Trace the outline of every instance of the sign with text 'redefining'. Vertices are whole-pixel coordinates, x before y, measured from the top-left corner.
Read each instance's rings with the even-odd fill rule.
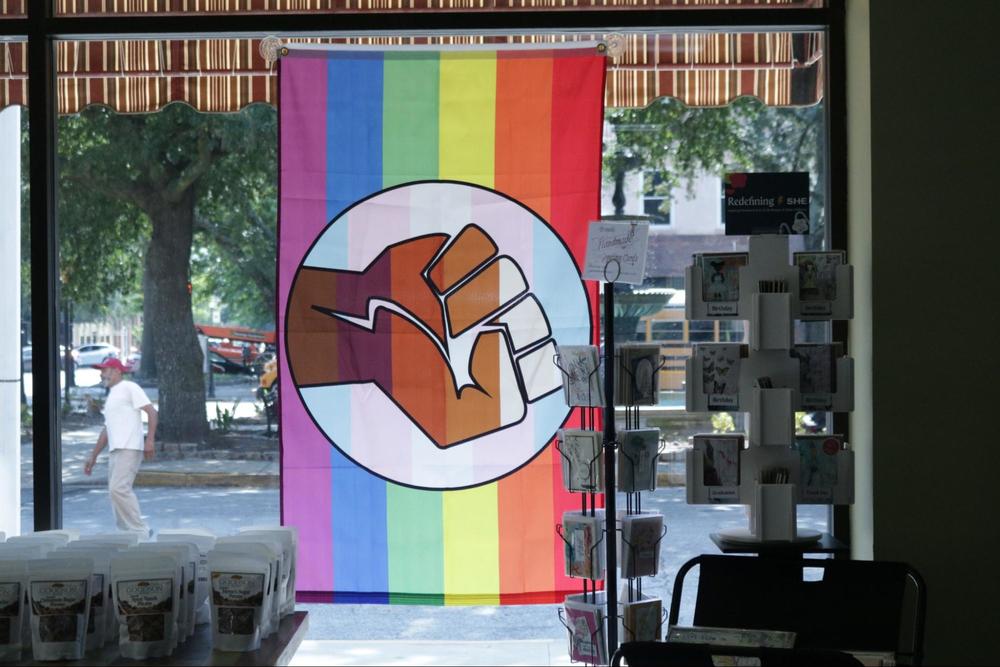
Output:
[[[725,175],[723,183],[724,209],[724,220],[727,235],[785,234],[808,234],[810,229],[810,214],[809,175],[807,171],[787,173],[730,173]]]

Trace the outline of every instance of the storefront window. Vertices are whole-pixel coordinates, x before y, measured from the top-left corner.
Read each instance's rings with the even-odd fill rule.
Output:
[[[221,42],[186,41],[62,42],[58,48],[73,68],[87,62],[91,71],[60,78],[58,207],[63,338],[71,346],[74,372],[63,388],[62,433],[65,525],[84,531],[103,532],[117,526],[104,483],[112,473],[107,450],[88,473],[88,463],[104,423],[100,412],[110,396],[95,365],[113,357],[127,365],[125,379],[135,381],[159,412],[155,460],[145,463],[134,484],[144,524],[157,529],[198,525],[224,535],[245,523],[278,522],[278,443],[275,423],[257,392],[274,346],[274,273],[276,213],[276,109],[267,103],[247,105],[254,83],[249,76],[241,99],[238,76],[231,88],[220,78],[179,77],[174,80],[152,74],[189,54],[209,60]],[[199,510],[208,504],[217,510],[207,515]]]
[[[278,522],[278,426],[272,408],[277,198],[276,73],[260,39],[190,39],[59,41],[57,218],[59,231],[60,343],[65,346],[61,412],[65,526],[88,533],[116,529],[107,490],[107,451],[89,473],[87,463],[101,430],[106,393],[95,365],[116,357],[160,412],[155,460],[144,465],[136,484],[141,516],[153,529],[202,527],[223,535],[245,525]],[[659,469],[662,489],[650,495],[646,508],[663,510],[672,529],[660,575],[645,591],[669,599],[670,573],[691,556],[714,549],[707,534],[747,524],[743,506],[686,506],[683,461],[691,434],[744,428],[741,415],[685,413],[683,364],[695,342],[745,342],[744,323],[685,320],[683,272],[695,252],[745,250],[746,238],[725,236],[720,214],[721,176],[728,171],[808,171],[812,180],[812,225],[800,248],[826,249],[828,236],[826,119],[822,32],[692,32],[662,31],[613,35],[622,45],[607,76],[602,217],[653,216],[645,284],[616,289],[616,340],[658,343],[667,362],[660,372],[661,403],[642,414],[644,424],[661,428],[665,446]],[[314,635],[342,639],[454,639],[457,627],[476,632],[465,609],[352,608],[355,623],[345,630],[343,608],[315,607]],[[202,1],[199,11],[219,14],[266,11],[359,12],[376,7],[343,0],[300,3]],[[552,606],[484,609],[482,619],[519,619],[513,638],[563,637]],[[327,41],[366,43],[458,43],[604,39],[611,34],[335,38]],[[823,6],[810,0],[724,2],[661,0],[645,6],[664,8],[801,8]],[[187,0],[120,1],[116,14],[166,14],[191,12]],[[99,17],[107,5],[93,0],[55,0],[58,14]],[[800,525],[825,529],[825,507],[799,507]],[[828,327],[816,325],[795,332],[799,341],[829,341]],[[0,91],[13,90],[17,77],[8,77]],[[482,9],[510,9],[498,0]]]

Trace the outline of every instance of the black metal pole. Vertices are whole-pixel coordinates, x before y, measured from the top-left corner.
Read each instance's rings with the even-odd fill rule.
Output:
[[[608,659],[610,660],[618,645],[617,610],[617,566],[616,543],[616,518],[615,431],[614,387],[615,375],[614,310],[614,283],[604,283],[604,290],[605,399],[604,426],[605,481],[606,543],[606,588],[608,635]]]
[[[54,41],[45,29],[54,5],[50,2],[28,2],[30,34],[28,44],[29,91],[30,213],[32,343],[33,351],[32,368],[33,394],[32,401],[34,530],[62,528],[62,495],[61,450],[58,411],[60,397],[57,332],[58,319],[57,246],[57,229],[55,215],[56,99]]]

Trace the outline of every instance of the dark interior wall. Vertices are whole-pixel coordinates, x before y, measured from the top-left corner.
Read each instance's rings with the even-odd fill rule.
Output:
[[[1000,24],[1000,3],[996,0],[870,0],[871,97],[873,374],[874,558],[908,561],[924,574],[928,589],[927,661],[931,664],[999,664],[997,639],[1000,623],[1000,342],[997,313],[1000,308],[1000,167],[1000,83],[997,29]]]

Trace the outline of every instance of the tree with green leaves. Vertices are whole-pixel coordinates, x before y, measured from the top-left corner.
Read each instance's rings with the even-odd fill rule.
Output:
[[[238,184],[225,183],[208,191],[198,204],[195,231],[195,251],[192,257],[192,271],[196,311],[207,306],[211,296],[221,302],[223,321],[261,329],[274,328],[276,299],[275,272],[277,201],[277,181],[273,171],[255,169],[245,172]],[[260,157],[274,162],[272,154]]]
[[[693,183],[695,176],[706,173],[720,176],[729,171],[807,171],[811,173],[812,233],[806,237],[806,248],[819,248],[823,238],[825,162],[822,158],[824,142],[823,108],[819,105],[808,107],[769,107],[754,98],[740,98],[723,107],[701,108],[688,107],[676,99],[663,98],[643,108],[609,109],[605,116],[611,130],[604,147],[603,168],[605,180],[613,185],[614,214],[621,217],[626,209],[625,180],[629,173],[643,172],[644,190],[664,197],[664,207],[669,206],[672,190]],[[637,337],[636,327],[642,317],[658,311],[666,301],[666,295],[650,293],[635,294],[628,285],[616,285],[615,340],[631,340]]]
[[[625,202],[624,181],[629,172],[644,171],[658,173],[657,190],[665,194],[691,179],[699,172],[721,173],[727,165],[747,164],[751,143],[746,131],[746,116],[756,113],[755,109],[739,102],[722,107],[706,108],[691,108],[674,99],[660,99],[643,108],[617,108],[608,110],[606,118],[611,130],[610,138],[604,147],[603,167],[605,178],[614,185],[613,203],[616,216],[624,213]]]
[[[823,186],[825,179],[823,107],[768,107],[755,98],[743,97],[723,107],[700,108],[688,107],[673,98],[658,99],[645,108],[610,109],[605,117],[613,130],[604,148],[603,166],[605,179],[614,185],[613,203],[616,215],[623,215],[625,206],[624,181],[629,172],[645,171],[646,187],[663,196],[690,181],[699,173],[721,174],[739,169],[776,172],[807,171],[811,173],[813,239],[821,239],[825,193]],[[654,172],[657,177],[654,187],[651,176]]]
[[[123,115],[101,107],[91,107],[76,115],[59,119],[58,166],[60,194],[59,225],[61,236],[81,245],[81,251],[69,250],[59,266],[73,270],[64,281],[67,286],[91,282],[78,288],[98,301],[115,293],[128,294],[141,261],[143,305],[143,369],[155,368],[159,391],[160,433],[168,441],[200,441],[207,433],[201,351],[197,340],[192,312],[191,273],[192,248],[197,234],[210,239],[217,252],[240,253],[239,223],[274,228],[273,205],[260,203],[270,199],[276,182],[276,116],[274,108],[254,105],[237,114],[202,114],[177,103],[152,114]],[[265,249],[273,267],[274,246]]]

